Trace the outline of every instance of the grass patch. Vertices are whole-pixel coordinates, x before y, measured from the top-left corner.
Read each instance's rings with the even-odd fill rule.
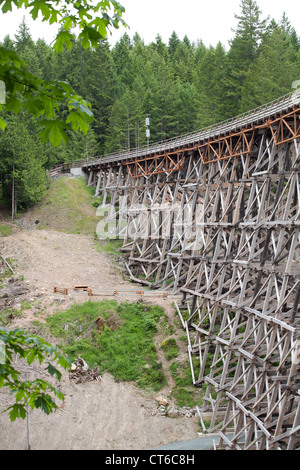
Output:
[[[82,178],[72,178],[62,177],[52,182],[43,201],[34,208],[32,215],[36,220],[39,220],[39,229],[47,229],[51,228],[58,231],[75,234],[90,235],[94,233],[98,222],[96,215],[96,209],[92,205],[96,199],[93,196],[95,188],[89,188]]]
[[[176,384],[171,393],[171,396],[175,399],[177,404],[182,407],[185,406],[193,407],[200,404],[201,396],[199,390],[195,388],[192,384],[192,377],[189,362],[188,360],[184,363],[176,361],[172,362],[169,369],[174,380]]]
[[[97,252],[101,253],[105,253],[109,255],[113,255],[117,253],[123,245],[123,240],[110,240],[104,241],[96,240],[95,243],[95,248]]]
[[[174,338],[169,338],[161,344],[161,348],[163,351],[165,355],[167,361],[169,361],[177,357],[179,353],[180,349]]]
[[[60,348],[72,360],[80,356],[88,363],[91,368],[98,367],[100,374],[106,371],[112,374],[116,380],[137,382],[141,388],[147,388],[159,391],[166,383],[161,364],[158,360],[153,338],[157,331],[157,323],[165,314],[162,308],[158,306],[150,306],[139,303],[119,303],[109,300],[98,302],[87,302],[83,304],[77,304],[65,312],[58,313],[48,318],[47,322],[53,335],[61,340]],[[99,317],[104,320],[104,327],[100,332],[96,321]],[[110,318],[114,318],[117,328],[108,327]]]
[[[5,224],[0,224],[0,236],[4,237],[8,236],[12,234],[12,229],[9,225]]]

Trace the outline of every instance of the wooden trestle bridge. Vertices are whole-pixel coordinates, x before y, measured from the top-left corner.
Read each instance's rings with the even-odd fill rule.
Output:
[[[202,389],[203,405],[197,409],[205,431],[220,435],[219,448],[242,449],[300,449],[300,192],[300,94],[292,93],[251,112],[206,129],[147,147],[92,160],[81,167],[88,174],[89,185],[94,185],[111,222],[112,236],[122,237],[128,257],[127,266],[131,279],[145,285],[182,294],[182,300],[177,309],[188,338],[188,351],[194,385]],[[203,413],[212,414],[209,426],[204,422]]]

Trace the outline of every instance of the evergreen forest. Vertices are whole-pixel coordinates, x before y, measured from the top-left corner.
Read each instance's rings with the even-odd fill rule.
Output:
[[[85,135],[70,130],[69,144],[62,142],[60,146],[54,147],[41,139],[39,119],[28,115],[25,111],[17,114],[6,113],[5,118],[7,125],[5,131],[0,130],[0,181],[2,185],[2,199],[10,202],[13,177],[18,196],[18,209],[25,209],[35,204],[42,198],[47,186],[46,170],[57,164],[111,153],[120,150],[127,150],[146,145],[145,118],[150,117],[150,142],[155,142],[200,129],[242,113],[275,99],[293,90],[293,85],[300,77],[300,40],[291,22],[284,13],[279,23],[270,18],[263,18],[257,3],[252,0],[241,0],[240,10],[236,14],[236,28],[228,45],[219,44],[215,47],[205,45],[199,36],[198,43],[192,43],[186,35],[182,40],[174,31],[166,44],[159,35],[149,44],[145,44],[142,37],[136,34],[131,37],[126,31],[114,46],[110,46],[107,40],[102,40],[97,48],[84,49],[79,41],[75,41],[71,50],[66,47],[59,53],[41,39],[34,41],[26,22],[22,21],[13,37],[6,36],[0,45],[10,50],[15,50],[26,63],[31,73],[46,80],[63,80],[68,82],[79,95],[90,102],[94,117],[89,130]]]

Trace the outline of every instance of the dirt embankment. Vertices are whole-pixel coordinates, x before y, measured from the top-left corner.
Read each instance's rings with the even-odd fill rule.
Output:
[[[142,392],[133,384],[115,382],[111,376],[106,374],[98,381],[93,383],[75,384],[70,381],[68,374],[64,374],[60,387],[65,396],[65,403],[61,409],[49,417],[35,410],[30,412],[30,443],[32,449],[100,449],[104,450],[119,449],[148,449],[174,442],[197,437],[198,421],[196,417],[189,418],[180,416],[175,418],[165,417],[157,400],[158,396],[150,396]],[[89,236],[62,233],[50,230],[22,229],[0,240],[0,250],[3,255],[13,261],[17,276],[27,291],[14,298],[14,303],[20,305],[21,310],[23,299],[29,300],[30,306],[21,315],[11,319],[11,327],[29,327],[34,319],[42,322],[45,317],[58,309],[64,309],[74,302],[88,300],[82,296],[74,297],[54,294],[54,286],[69,287],[80,284],[85,284],[95,289],[133,289],[137,287],[124,280],[120,269],[103,253],[95,251],[93,238]],[[28,444],[27,422],[19,420],[11,424],[6,414],[0,414],[0,449],[26,449]],[[168,315],[175,314],[170,299],[154,300],[164,307]],[[9,405],[11,398],[0,389],[0,408],[4,409]],[[169,383],[167,387],[157,395],[167,397],[173,384]],[[35,374],[33,365],[29,372]]]

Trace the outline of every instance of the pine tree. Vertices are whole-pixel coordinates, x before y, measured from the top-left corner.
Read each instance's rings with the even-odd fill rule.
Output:
[[[182,42],[178,43],[175,51],[172,58],[172,65],[175,78],[179,78],[180,81],[184,83],[192,83],[193,79],[193,71],[195,64],[194,47],[190,42],[187,36],[185,36]]]
[[[185,82],[183,83],[177,83],[177,91],[176,91],[178,98],[178,130],[177,134],[183,134],[191,132],[196,130],[198,126],[197,121],[197,91],[195,86],[193,83]]]
[[[292,45],[295,49],[297,52],[300,48],[300,38],[299,38],[295,29],[291,24],[289,20],[284,12],[280,21],[279,25],[283,30],[289,37]]]
[[[158,141],[169,138],[179,133],[178,120],[178,96],[176,92],[176,83],[172,63],[159,54],[153,51],[150,60],[145,66],[145,71],[147,75],[147,87],[148,91],[147,96],[147,107],[146,112],[151,115],[151,138],[152,142]]]
[[[37,58],[39,65],[40,72],[43,79],[48,80],[53,80],[57,78],[57,59],[58,57],[50,46],[42,39],[37,39],[35,46],[35,54]]]
[[[0,145],[0,152],[1,156],[0,163],[0,179],[4,184],[4,195],[8,200],[13,197],[16,199],[18,208],[27,208],[37,203],[42,198],[46,188],[46,177],[44,165],[46,160],[41,139],[38,136],[37,126],[33,119],[25,113],[16,116],[12,115],[5,116],[9,125],[6,132],[1,134]]]
[[[159,35],[156,36],[156,41],[151,43],[150,45],[150,49],[152,49],[157,52],[166,60],[167,60],[168,52],[168,48],[166,44],[164,42],[163,44],[162,37]]]
[[[300,77],[300,67],[299,56],[290,36],[283,26],[279,26],[273,30],[272,34],[266,37],[260,48],[260,53],[258,57],[250,67],[245,80],[242,91],[241,109],[243,112],[273,100],[292,91],[292,83]]]
[[[197,117],[197,127],[205,127],[217,122],[224,120],[227,116],[228,111],[226,108],[227,104],[224,98],[226,91],[226,81],[228,72],[225,48],[219,42],[216,48],[210,47],[205,53],[197,69],[197,77],[195,81],[198,99],[197,108],[198,108]]]
[[[175,31],[173,31],[169,39],[168,46],[168,50],[171,60],[173,60],[178,47],[179,47],[180,43],[180,41]]]
[[[129,36],[126,32],[121,38],[115,45],[112,50],[112,56],[115,70],[118,81],[120,86],[130,86],[134,77],[135,71],[132,66],[131,56],[131,52],[133,47]]]
[[[267,24],[267,20],[261,20],[261,12],[255,0],[243,0],[240,6],[241,10],[240,15],[234,15],[238,21],[234,39],[230,43],[230,49],[228,54],[229,72],[227,88],[228,113],[232,116],[238,114],[240,110],[241,97],[243,84],[246,78],[247,71],[256,58],[258,53],[258,49],[262,38],[266,30]]]
[[[18,52],[22,52],[22,49],[23,51],[25,47],[31,47],[35,44],[32,38],[30,33],[30,29],[27,24],[24,16],[21,22],[15,35],[15,46]]]

